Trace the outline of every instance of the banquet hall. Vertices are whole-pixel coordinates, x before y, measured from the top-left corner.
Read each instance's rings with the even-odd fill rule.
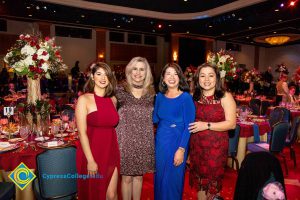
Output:
[[[277,163],[281,181],[278,191],[284,194],[284,199],[295,200],[300,198],[300,173],[299,169],[300,147],[300,2],[296,0],[222,0],[218,1],[196,0],[149,1],[85,0],[0,0],[0,199],[12,199],[23,200],[55,198],[60,199],[78,199],[77,180],[87,178],[76,172],[76,153],[82,143],[77,121],[76,108],[79,99],[86,94],[85,85],[94,74],[93,69],[97,63],[107,63],[117,82],[117,89],[127,81],[126,69],[131,59],[138,57],[145,58],[149,64],[153,80],[153,88],[156,94],[160,91],[160,87],[163,68],[169,63],[178,65],[189,87],[190,97],[194,95],[198,67],[205,63],[213,64],[218,70],[221,87],[233,96],[236,107],[236,127],[228,131],[227,162],[223,165],[224,173],[222,180],[222,188],[214,199],[254,199],[240,196],[246,189],[258,199],[269,180],[252,191],[252,187],[263,173],[274,175],[273,169],[276,164],[267,164],[267,158],[251,162],[251,156],[259,152],[268,152],[271,160]],[[191,184],[193,164],[187,153],[182,199],[199,199],[198,192]],[[155,199],[155,169],[142,175],[143,179],[140,199]],[[122,200],[122,177],[119,173],[117,187],[117,198]],[[247,171],[247,164],[253,164],[257,171],[251,170]],[[157,125],[153,124],[153,138],[156,138]],[[245,173],[252,174],[252,179],[246,180]],[[122,120],[120,103],[116,107]],[[212,127],[209,121],[207,129]],[[214,147],[213,141],[209,146]]]

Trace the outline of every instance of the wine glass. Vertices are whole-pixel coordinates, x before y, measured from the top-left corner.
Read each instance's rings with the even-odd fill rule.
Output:
[[[27,126],[21,126],[19,130],[20,137],[24,140],[23,142],[26,148],[28,145],[27,139],[30,131],[29,132],[29,127]]]

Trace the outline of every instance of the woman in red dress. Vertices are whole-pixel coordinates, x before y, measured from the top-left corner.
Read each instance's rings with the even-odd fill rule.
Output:
[[[199,66],[195,74],[195,87],[194,98],[196,109],[196,122],[190,124],[189,130],[192,134],[190,140],[190,185],[198,190],[198,199],[212,199],[214,195],[218,195],[221,189],[222,180],[224,173],[224,168],[226,164],[228,152],[228,140],[229,140],[227,131],[236,127],[236,104],[231,94],[222,89],[219,70],[218,68],[206,63],[200,66]]]
[[[106,199],[113,200],[117,200],[117,190],[118,174],[120,167],[120,154],[116,136],[115,127],[119,121],[119,117],[116,108],[116,98],[113,96],[115,91],[116,82],[113,74],[110,68],[107,64],[99,62],[93,66],[89,82],[86,84],[89,91],[94,93],[87,93],[79,97],[76,107],[76,120],[81,144],[78,148],[77,153],[77,170],[79,175],[88,175],[89,177],[85,179],[79,177],[78,182],[78,195],[79,199],[102,200]]]

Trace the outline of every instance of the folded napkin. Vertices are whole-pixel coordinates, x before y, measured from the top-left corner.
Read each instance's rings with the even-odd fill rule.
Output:
[[[8,142],[0,142],[0,151],[5,149],[9,147],[10,147],[10,143]]]

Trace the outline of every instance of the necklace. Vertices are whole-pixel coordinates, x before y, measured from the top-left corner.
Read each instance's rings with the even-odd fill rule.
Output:
[[[132,83],[132,87],[138,89],[142,89],[143,87],[143,85],[136,85]]]

